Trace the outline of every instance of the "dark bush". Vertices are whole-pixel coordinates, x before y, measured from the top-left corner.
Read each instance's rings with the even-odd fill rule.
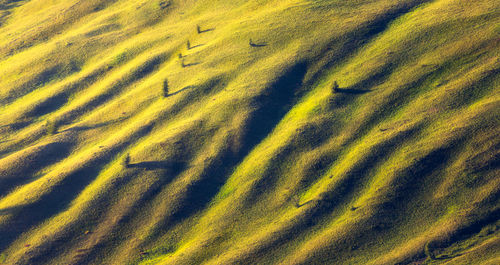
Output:
[[[163,96],[166,97],[168,96],[169,90],[168,81],[166,78],[163,82]]]
[[[337,82],[338,81],[334,81],[332,87],[332,92],[335,93],[339,92],[339,86]]]
[[[123,159],[122,161],[122,165],[127,168],[130,166],[130,156],[128,152]]]

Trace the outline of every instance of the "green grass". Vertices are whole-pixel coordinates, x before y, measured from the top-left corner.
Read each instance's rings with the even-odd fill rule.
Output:
[[[0,1],[0,264],[491,264],[498,264],[499,243],[498,228],[499,211],[500,83],[500,4],[493,0],[464,1],[454,0],[403,0],[318,1],[298,0],[232,1],[213,0],[187,1],[114,1],[108,0]],[[168,79],[168,96],[163,90]],[[334,81],[340,87],[332,92]]]

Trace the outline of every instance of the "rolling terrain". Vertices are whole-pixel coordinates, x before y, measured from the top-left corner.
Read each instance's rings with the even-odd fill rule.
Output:
[[[253,0],[0,0],[0,264],[500,264],[500,0]]]

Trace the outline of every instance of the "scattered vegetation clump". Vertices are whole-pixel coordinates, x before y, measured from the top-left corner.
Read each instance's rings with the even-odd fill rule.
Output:
[[[111,61],[110,66],[113,67],[120,65],[126,61],[128,57],[128,51],[126,51],[119,54]]]
[[[46,124],[46,133],[49,135],[53,135],[57,133],[57,125],[55,121],[49,120],[48,120]]]
[[[341,5],[336,1],[309,1],[302,5],[277,1],[264,5],[201,0],[188,4],[166,0],[150,1],[123,0],[119,8],[110,1],[41,1],[40,5],[23,5],[24,1],[0,0],[0,4],[20,6],[4,21],[0,10],[0,218],[0,264],[38,263],[155,264],[165,262],[180,263],[331,264],[464,263],[485,264],[494,259],[500,224],[481,227],[497,218],[495,177],[498,148],[496,88],[499,80],[497,18],[489,12],[500,6],[493,0],[470,1],[463,10],[458,4],[427,1],[350,1]],[[96,3],[104,3],[98,12],[94,12]],[[47,15],[34,15],[41,7]],[[68,245],[60,238],[73,240]]]

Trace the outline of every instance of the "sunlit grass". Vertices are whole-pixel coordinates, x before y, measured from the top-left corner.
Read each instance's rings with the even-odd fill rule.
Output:
[[[389,264],[421,261],[427,264],[493,261],[498,250],[498,224],[493,223],[498,206],[497,168],[500,49],[500,5],[492,0],[470,1],[311,1],[291,0],[261,1],[187,1],[34,0],[5,3],[5,16],[0,21],[0,136],[0,262],[43,264],[306,264]],[[440,259],[425,257],[426,244]],[[162,84],[168,79],[169,93],[165,97]],[[131,159],[124,167],[123,160],[126,155]]]

